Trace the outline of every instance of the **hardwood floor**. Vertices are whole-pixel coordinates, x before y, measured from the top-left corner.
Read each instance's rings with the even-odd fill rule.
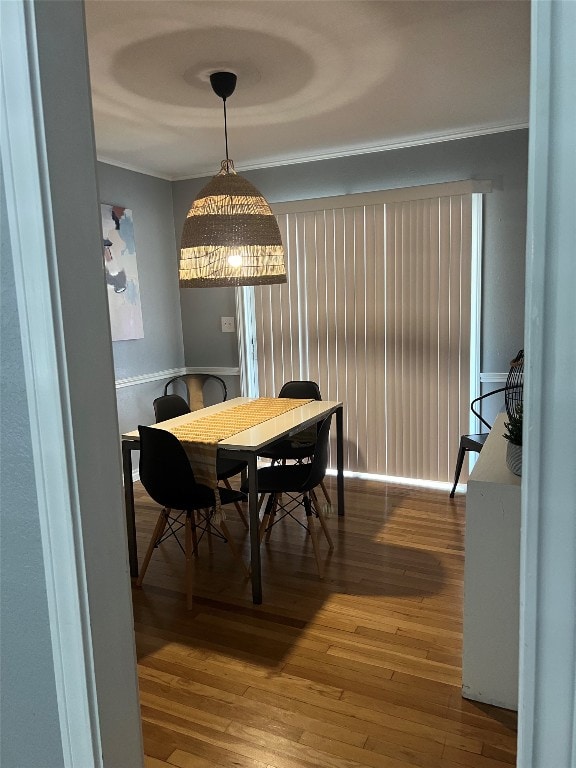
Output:
[[[330,556],[322,538],[322,553],[326,558],[324,582],[318,580],[312,545],[299,525],[287,519],[275,526],[270,542],[262,547],[264,605],[252,606],[250,586],[224,542],[214,541],[212,555],[205,539],[194,567],[194,608],[185,609],[184,556],[172,539],[155,551],[142,590],[133,590],[146,768],[365,768],[507,768],[515,764],[516,713],[466,701],[460,697],[462,624],[464,499],[449,500],[447,493],[361,481],[346,481],[347,517],[328,520],[336,547]],[[137,521],[141,559],[159,509],[136,484]],[[230,529],[248,559],[248,537],[233,508],[227,514]]]

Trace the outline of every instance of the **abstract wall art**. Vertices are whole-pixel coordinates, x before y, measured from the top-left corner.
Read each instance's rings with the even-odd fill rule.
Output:
[[[133,222],[132,210],[121,206],[101,203],[101,212],[104,259],[112,337],[112,341],[136,339],[144,337]]]

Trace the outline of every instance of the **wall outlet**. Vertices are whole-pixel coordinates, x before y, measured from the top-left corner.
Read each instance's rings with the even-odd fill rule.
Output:
[[[221,317],[221,329],[223,333],[230,332],[235,332],[235,317]]]

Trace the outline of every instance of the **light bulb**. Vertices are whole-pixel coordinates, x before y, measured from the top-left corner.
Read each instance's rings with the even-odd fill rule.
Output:
[[[227,260],[228,260],[229,265],[233,267],[241,267],[243,262],[242,256],[239,254],[233,254],[229,255]]]

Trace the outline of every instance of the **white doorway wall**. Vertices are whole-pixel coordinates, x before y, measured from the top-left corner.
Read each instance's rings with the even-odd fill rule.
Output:
[[[121,468],[112,353],[104,277],[83,4],[77,0],[66,2],[20,2],[0,2],[0,41],[2,72],[2,167],[8,217],[9,245],[17,301],[7,321],[20,331],[20,370],[1,373],[21,374],[26,390],[20,421],[31,434],[30,455],[18,443],[12,446],[21,461],[33,466],[34,488],[20,484],[21,504],[2,511],[3,541],[18,541],[10,524],[21,515],[40,531],[42,554],[29,578],[11,584],[11,601],[23,611],[42,603],[50,631],[34,637],[11,638],[8,631],[10,654],[2,663],[19,670],[23,681],[36,643],[43,643],[44,658],[51,658],[59,728],[58,736],[42,712],[52,701],[40,679],[19,687],[17,677],[8,690],[3,679],[2,698],[10,704],[10,728],[2,728],[2,757],[7,768],[45,768],[48,757],[33,756],[30,744],[61,744],[62,764],[70,768],[101,766],[136,768],[143,765],[130,586],[122,496]]]
[[[538,0],[532,3],[532,56],[528,207],[526,333],[524,461],[522,495],[519,747],[518,768],[574,768],[576,762],[576,463],[574,457],[574,437],[576,433],[576,345],[573,338],[576,325],[576,215],[576,153],[574,135],[576,120],[575,76],[576,68],[576,3],[562,0]]]

